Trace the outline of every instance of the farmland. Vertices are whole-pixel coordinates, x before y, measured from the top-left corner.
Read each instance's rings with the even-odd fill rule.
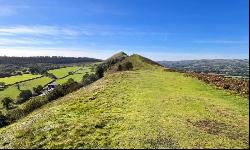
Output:
[[[20,92],[17,88],[16,85],[13,85],[8,87],[2,91],[0,91],[0,99],[5,98],[3,97],[8,97],[13,98],[13,99],[17,97]]]
[[[75,81],[80,83],[84,74],[87,73],[91,74],[89,73],[91,73],[91,68],[87,67],[83,67],[85,68],[80,68],[82,69],[78,68],[80,69],[72,75],[70,75],[64,78],[56,80],[57,85],[58,84],[62,84],[66,82],[67,82],[67,80],[71,78]]]
[[[48,73],[50,73],[54,75],[58,78],[62,78],[68,75],[69,72],[74,72],[78,70],[79,69],[81,68],[77,66],[71,66],[73,67],[68,67],[64,68],[56,69],[48,71]]]
[[[20,85],[20,90],[31,90],[34,88],[32,87],[37,87],[39,85],[45,86],[47,84],[52,81],[52,79],[48,77],[44,77],[36,79],[30,81],[24,82],[18,85]]]
[[[3,82],[7,85],[14,84],[14,83],[27,80],[39,77],[41,77],[41,75],[24,74],[22,75],[12,76],[10,77],[0,78],[0,82]]]
[[[0,82],[3,82],[8,83],[6,84],[11,86],[6,87],[4,90],[0,91],[0,99],[2,99],[5,97],[9,97],[13,99],[16,99],[19,94],[20,94],[21,90],[31,90],[33,93],[33,88],[38,86],[39,85],[45,86],[47,84],[52,81],[54,80],[50,78],[45,76],[40,75],[24,74],[25,75],[11,76],[13,77],[0,78]],[[92,66],[90,65],[89,65],[85,67],[74,66],[52,70],[48,71],[53,74],[58,78],[56,81],[57,84],[61,84],[65,83],[71,78],[77,82],[80,83],[84,74],[87,73],[89,73],[90,74],[92,70]],[[21,82],[19,81],[23,81],[25,82],[18,83],[20,89],[18,90],[16,82]],[[69,72],[73,72],[73,74],[69,76]],[[2,104],[1,102],[0,107],[1,109]],[[30,80],[28,81],[24,81],[26,80]],[[10,85],[13,84],[15,85]]]

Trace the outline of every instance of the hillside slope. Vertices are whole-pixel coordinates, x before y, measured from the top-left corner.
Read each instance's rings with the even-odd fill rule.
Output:
[[[89,86],[66,96],[33,112],[28,116],[9,126],[0,129],[0,147],[3,148],[248,148],[249,127],[248,100],[231,94],[225,91],[216,89],[200,81],[175,72],[166,72],[162,67],[137,67],[140,66],[150,66],[139,58],[134,56],[126,59],[132,59],[135,67],[134,71],[128,71],[112,73],[108,73],[101,79]]]

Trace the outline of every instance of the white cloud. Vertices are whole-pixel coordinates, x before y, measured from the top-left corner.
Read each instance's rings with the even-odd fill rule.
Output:
[[[42,25],[40,26],[18,26],[4,27],[0,27],[0,35],[30,35],[37,36],[42,35],[42,36],[46,35],[53,36],[58,36],[62,35],[67,36],[75,36],[79,35],[78,31],[65,28],[58,27],[54,26],[48,26]]]
[[[28,38],[20,38],[16,39],[6,38],[0,38],[0,46],[13,46],[18,45],[16,46],[21,45],[49,45],[54,44],[54,42],[45,40],[38,39]]]
[[[165,36],[171,34],[167,32],[158,32],[146,31],[142,31],[135,29],[118,27],[110,26],[106,26],[90,25],[75,27],[76,26],[64,27],[57,26],[41,25],[35,25],[29,26],[21,25],[17,25],[15,26],[0,26],[0,35],[11,36],[18,35],[22,35],[22,36],[26,35],[39,36],[59,36],[64,37],[71,36],[69,37],[84,36],[109,36],[120,35],[127,36],[125,35],[142,36]]]

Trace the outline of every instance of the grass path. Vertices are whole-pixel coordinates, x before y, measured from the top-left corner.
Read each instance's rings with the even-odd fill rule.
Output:
[[[18,122],[4,128],[0,129],[0,147],[5,148],[93,148],[248,148],[249,127],[248,100],[231,94],[222,90],[218,90],[195,79],[183,76],[182,74],[171,72],[166,72],[159,69],[154,70],[142,70],[110,74],[86,88],[80,90],[43,107]]]

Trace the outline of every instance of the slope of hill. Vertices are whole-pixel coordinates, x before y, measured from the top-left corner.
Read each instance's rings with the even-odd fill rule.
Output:
[[[167,72],[159,66],[155,65],[150,65],[149,61],[144,61],[143,57],[137,55],[133,55],[122,60],[132,62],[133,66],[133,71],[126,71],[111,73],[106,73],[103,78],[90,85],[49,104],[35,111],[26,117],[11,125],[0,129],[0,147],[3,148],[248,148],[249,126],[249,111],[248,99],[233,95],[226,91],[216,89],[194,78],[182,76],[183,74],[175,72]]]
[[[249,77],[249,60],[247,59],[213,59],[209,60],[207,59],[204,59],[200,60],[193,60],[173,61],[160,61],[159,63],[166,67],[174,69],[189,71],[202,72],[206,73],[210,73],[223,74],[231,76],[238,76]]]

